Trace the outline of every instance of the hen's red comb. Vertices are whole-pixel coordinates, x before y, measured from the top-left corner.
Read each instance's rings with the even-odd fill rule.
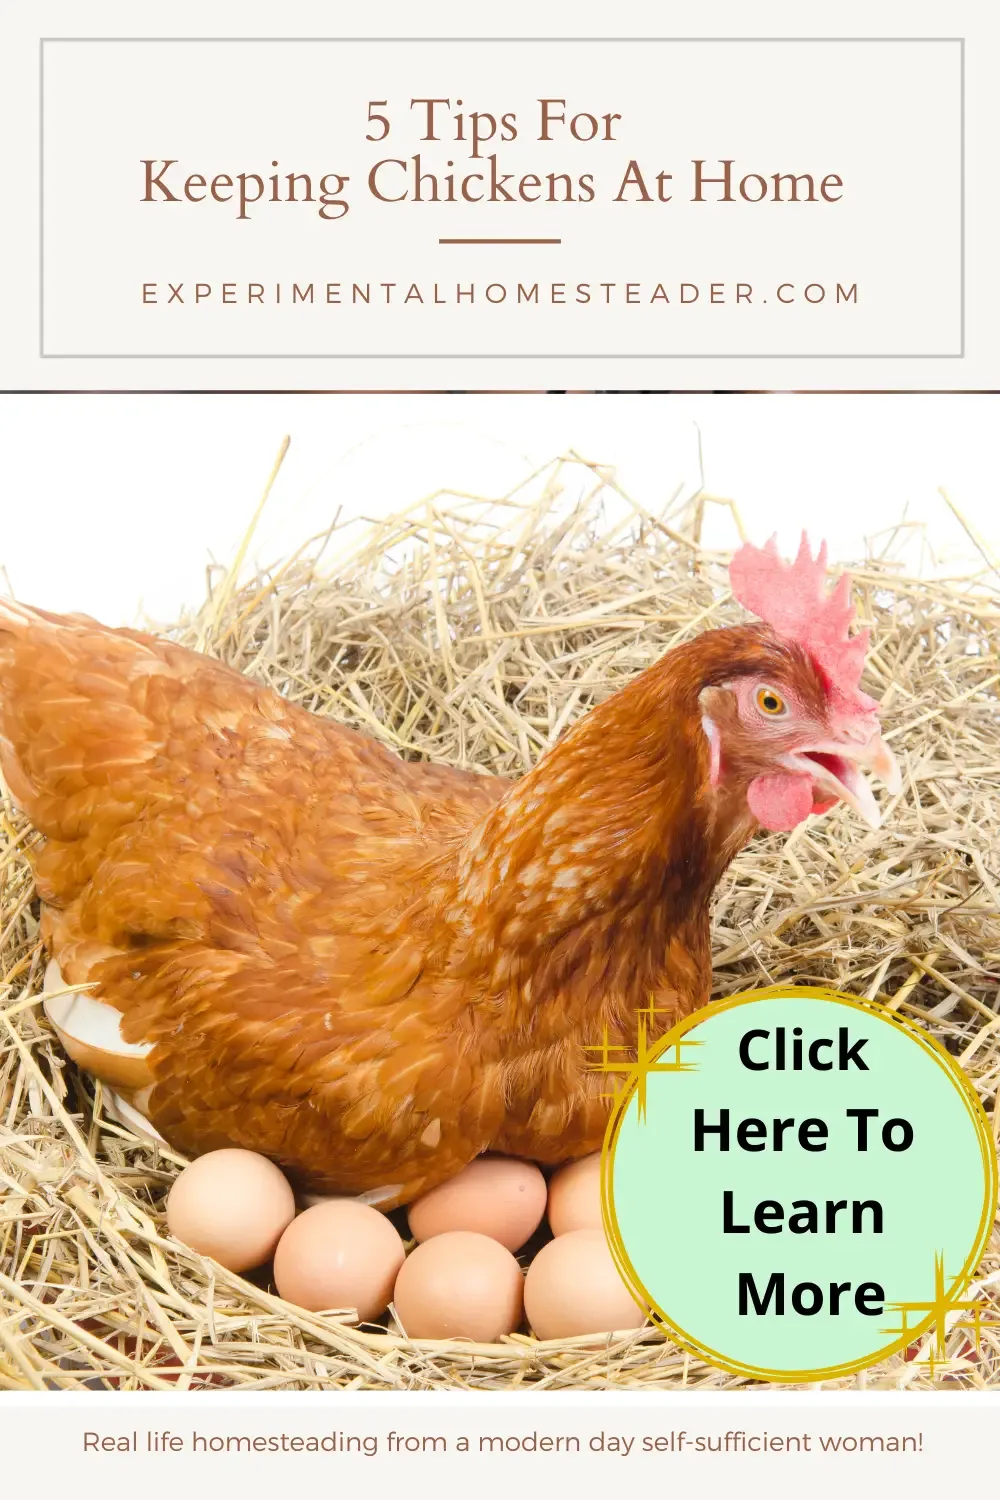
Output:
[[[849,627],[854,615],[849,575],[842,574],[829,594],[826,587],[827,547],[823,542],[814,560],[805,531],[794,563],[786,563],[779,555],[775,536],[761,549],[745,543],[734,556],[729,572],[732,591],[737,601],[778,632],[803,647],[819,667],[841,711],[870,714],[877,709],[877,703],[859,688],[870,633],[865,629],[850,637]]]

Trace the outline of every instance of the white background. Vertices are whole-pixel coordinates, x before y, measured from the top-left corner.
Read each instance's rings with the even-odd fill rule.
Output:
[[[247,563],[278,561],[335,518],[386,515],[445,487],[486,495],[504,494],[549,460],[573,447],[587,459],[616,466],[621,485],[649,510],[697,491],[703,463],[705,488],[738,503],[749,535],[760,543],[776,528],[786,549],[795,547],[802,526],[829,540],[832,561],[858,558],[885,528],[907,519],[905,560],[913,568],[966,571],[983,563],[937,490],[942,485],[1000,556],[1000,396],[780,395],[753,396],[499,395],[434,396],[234,395],[25,396],[0,398],[0,449],[3,453],[0,562],[17,597],[56,610],[82,609],[112,623],[132,623],[143,608],[154,621],[170,622],[182,605],[201,602],[208,562],[231,562],[255,509],[283,435],[293,439]],[[711,511],[711,540],[730,545],[736,537],[725,510]]]

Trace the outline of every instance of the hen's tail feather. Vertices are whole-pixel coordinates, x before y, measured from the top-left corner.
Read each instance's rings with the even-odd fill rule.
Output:
[[[98,811],[109,827],[137,814],[151,789],[147,767],[164,753],[181,717],[190,719],[195,711],[185,689],[194,679],[203,685],[198,706],[206,716],[218,708],[219,697],[244,699],[250,687],[222,665],[140,632],[107,627],[84,615],[59,615],[5,598],[0,599],[0,771],[14,800],[47,837],[72,842],[84,839]]]
[[[98,629],[104,629],[95,618],[82,613],[59,614],[26,604],[7,596],[0,596],[0,630],[15,628],[22,629],[40,625],[63,626],[83,625]]]

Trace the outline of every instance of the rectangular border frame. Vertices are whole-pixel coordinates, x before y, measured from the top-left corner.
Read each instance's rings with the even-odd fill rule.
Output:
[[[663,37],[332,37],[192,37],[63,36],[39,38],[39,359],[188,360],[448,360],[578,360],[597,359],[620,360],[716,360],[963,359],[966,351],[966,177],[965,40],[964,36],[830,37]],[[949,353],[684,353],[669,352],[599,353],[335,353],[86,353],[56,354],[45,351],[44,193],[45,187],[44,122],[44,57],[46,44],[54,42],[115,44],[124,43],[166,44],[293,43],[375,43],[436,44],[447,42],[495,44],[563,44],[570,42],[609,44],[692,43],[785,44],[957,44],[959,51],[959,350]]]

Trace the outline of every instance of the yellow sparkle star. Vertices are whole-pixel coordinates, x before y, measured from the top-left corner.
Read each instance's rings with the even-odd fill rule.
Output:
[[[980,1302],[957,1295],[955,1287],[947,1291],[943,1252],[937,1252],[934,1258],[934,1294],[930,1300],[892,1303],[888,1305],[901,1314],[900,1327],[884,1330],[902,1336],[909,1330],[908,1314],[919,1315],[919,1322],[924,1322],[929,1314],[933,1318],[933,1340],[926,1358],[919,1361],[932,1376],[939,1366],[950,1364],[946,1347],[948,1334],[955,1329],[972,1331],[976,1353],[981,1353],[981,1334],[984,1328],[1000,1327],[1000,1320],[985,1319],[983,1306]],[[948,1318],[957,1312],[972,1313],[971,1321],[956,1320],[949,1327]]]
[[[601,1044],[585,1047],[586,1052],[597,1054],[596,1060],[589,1065],[589,1070],[620,1076],[612,1093],[603,1095],[617,1101],[629,1083],[635,1081],[638,1117],[640,1122],[645,1122],[647,1113],[647,1080],[650,1074],[688,1072],[697,1070],[698,1063],[684,1059],[681,1049],[704,1046],[702,1042],[682,1036],[657,1056],[657,1042],[649,1043],[649,1028],[656,1015],[668,1013],[656,1007],[655,998],[651,996],[649,1006],[638,1011],[635,1047],[611,1043],[607,1026]]]

